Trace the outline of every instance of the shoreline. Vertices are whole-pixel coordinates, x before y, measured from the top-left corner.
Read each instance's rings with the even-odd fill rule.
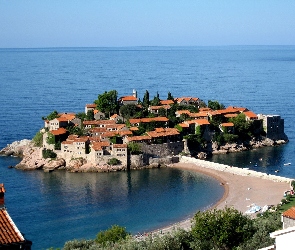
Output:
[[[276,205],[283,199],[284,191],[289,190],[290,188],[290,183],[292,179],[278,176],[270,175],[250,170],[238,168],[216,163],[188,157],[181,157],[180,162],[170,165],[169,167],[201,173],[209,176],[219,181],[224,188],[224,195],[214,204],[204,210],[223,209],[226,207],[233,207],[244,214],[253,203],[262,207],[265,205]],[[162,234],[169,233],[175,229],[179,229],[190,230],[192,225],[192,217],[149,232],[155,234]],[[253,218],[257,216],[255,212],[254,214],[250,215]]]

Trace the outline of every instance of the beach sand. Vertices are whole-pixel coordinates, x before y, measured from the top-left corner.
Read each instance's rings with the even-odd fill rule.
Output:
[[[199,172],[216,178],[225,189],[223,197],[211,208],[222,209],[226,207],[232,207],[238,210],[244,214],[248,210],[250,205],[253,203],[261,207],[265,205],[277,205],[283,199],[284,191],[290,190],[290,182],[286,181],[282,181],[266,179],[264,177],[254,176],[251,174],[240,173],[238,168],[227,166],[222,171],[214,169],[217,164],[207,162],[205,167],[195,163],[189,163],[182,162],[171,165],[170,167]],[[191,218],[169,226],[156,231],[158,233],[166,233],[176,228],[182,228],[187,230],[191,228]],[[254,213],[251,217],[257,217]],[[247,169],[243,172],[247,173]]]

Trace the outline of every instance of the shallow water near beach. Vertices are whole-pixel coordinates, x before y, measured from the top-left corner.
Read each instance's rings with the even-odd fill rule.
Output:
[[[294,114],[295,106],[295,46],[227,46],[225,47],[145,47],[123,48],[69,48],[27,49],[0,49],[0,86],[1,90],[0,107],[1,115],[0,132],[0,148],[16,140],[29,139],[43,126],[41,118],[54,110],[61,112],[82,112],[86,103],[92,103],[100,93],[114,89],[118,90],[119,96],[130,95],[135,88],[140,99],[148,89],[151,100],[158,90],[161,99],[166,99],[169,90],[174,97],[189,96],[199,97],[205,101],[218,100],[226,106],[244,106],[256,113],[271,114],[280,114],[285,120],[285,131],[291,141],[287,144],[279,147],[258,149],[250,152],[216,156],[209,160],[260,171],[275,174],[295,178],[295,134],[294,130],[295,118]],[[33,240],[33,249],[42,249],[62,246],[66,240],[77,238],[93,238],[99,230],[107,228],[113,224],[127,226],[127,230],[137,233],[151,230],[177,221],[217,201],[223,193],[218,183],[209,178],[179,170],[161,169],[103,174],[76,174],[59,171],[45,174],[41,171],[26,172],[6,168],[19,162],[18,158],[0,157],[0,182],[5,184],[7,191],[5,196],[8,210],[16,224],[29,240]],[[285,166],[289,161],[291,165]]]

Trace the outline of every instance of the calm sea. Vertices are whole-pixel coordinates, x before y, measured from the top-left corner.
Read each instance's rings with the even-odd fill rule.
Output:
[[[1,89],[0,108],[1,117],[0,128],[0,148],[14,141],[32,137],[43,125],[41,118],[54,110],[61,112],[82,112],[86,103],[92,103],[101,92],[117,89],[119,96],[130,95],[135,88],[140,99],[148,89],[151,100],[158,91],[161,99],[166,99],[169,91],[174,97],[187,96],[194,96],[205,100],[217,100],[225,105],[244,106],[256,113],[271,114],[280,114],[285,120],[285,131],[291,141],[283,146],[227,155],[216,156],[209,160],[242,167],[247,167],[274,174],[274,170],[279,170],[279,175],[295,178],[295,148],[294,144],[295,104],[295,46],[229,46],[227,47],[151,47],[117,48],[57,48],[35,49],[0,49],[0,85]],[[38,249],[63,246],[65,241],[75,238],[94,238],[96,234],[114,224],[125,226],[130,231],[134,233],[148,231],[188,217],[198,210],[204,209],[220,198],[223,191],[216,181],[205,176],[185,171],[161,169],[102,174],[77,174],[60,171],[45,174],[41,171],[24,172],[6,167],[18,163],[20,159],[9,157],[0,157],[0,182],[5,184],[7,191],[5,196],[8,210],[14,221],[27,238],[33,241],[33,249]],[[290,166],[283,165],[290,161]],[[256,162],[258,167],[253,167]]]

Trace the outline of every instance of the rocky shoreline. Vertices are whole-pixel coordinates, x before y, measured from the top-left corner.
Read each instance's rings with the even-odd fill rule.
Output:
[[[0,156],[13,156],[22,158],[21,162],[14,167],[18,169],[25,170],[33,170],[42,169],[46,172],[50,172],[55,170],[60,169],[66,170],[70,172],[100,172],[123,171],[127,170],[127,167],[123,165],[110,165],[105,162],[99,165],[97,165],[87,161],[86,159],[80,158],[65,159],[58,157],[55,159],[49,159],[51,158],[44,159],[42,156],[42,148],[34,146],[31,140],[25,139],[20,141],[16,141],[8,145],[0,151]],[[269,146],[274,146],[281,145],[287,143],[285,140],[275,141],[268,139],[260,141],[251,141],[248,145],[234,144],[227,144],[218,148],[214,145],[212,145],[212,154],[225,154],[229,153],[238,152]],[[133,169],[152,168],[160,167],[161,164],[152,164],[145,166],[139,166]],[[199,159],[203,159],[207,157],[207,153],[201,152],[197,155]]]

